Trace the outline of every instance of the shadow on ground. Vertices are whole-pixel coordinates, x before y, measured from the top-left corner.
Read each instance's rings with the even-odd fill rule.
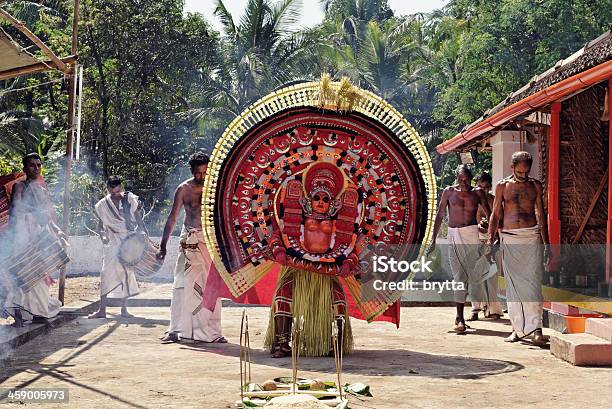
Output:
[[[140,326],[146,328],[158,326],[165,326],[169,325],[169,320],[159,320],[137,317],[125,319],[113,314],[108,314],[108,320],[100,319],[89,320],[84,316],[78,325],[73,323],[63,324],[63,336],[60,342],[44,342],[45,335],[41,335],[36,339],[21,346],[18,350],[12,351],[7,358],[0,360],[0,384],[16,374],[23,372],[29,372],[37,375],[27,381],[15,386],[16,389],[26,388],[44,377],[51,377],[66,383],[65,387],[76,386],[81,387],[111,399],[116,402],[135,408],[143,408],[145,407],[107,392],[103,390],[79,381],[68,373],[69,368],[76,366],[71,362],[79,356],[88,351],[111,335],[116,329],[122,326]],[[62,349],[74,349],[66,357],[53,364],[43,364],[45,358]],[[96,329],[106,326],[106,330],[92,340],[86,342],[81,340],[82,337]],[[26,349],[27,347],[27,355],[22,354]],[[0,401],[4,398],[0,394]]]
[[[524,365],[514,362],[501,360],[466,357],[461,356],[432,354],[400,349],[366,349],[355,351],[344,358],[343,373],[371,376],[417,376],[444,379],[479,379],[489,376],[513,372],[524,369]],[[240,358],[240,346],[236,344],[200,344],[182,345],[181,348]],[[325,358],[299,357],[299,370],[306,371],[313,371],[334,374],[336,370],[333,358]],[[277,359],[271,358],[267,350],[251,350],[251,363],[260,365],[291,369],[291,357]]]

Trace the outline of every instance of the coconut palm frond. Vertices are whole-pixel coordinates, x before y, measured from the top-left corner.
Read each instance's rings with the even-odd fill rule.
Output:
[[[214,11],[214,15],[218,17],[220,21],[223,26],[225,34],[229,37],[232,38],[236,37],[237,33],[236,26],[234,22],[233,17],[226,7],[222,0],[217,0],[217,2]]]
[[[9,113],[0,113],[0,151],[23,155],[28,152],[35,150],[40,141],[39,136],[45,128],[44,124],[41,120],[34,118],[20,118]]]
[[[272,29],[277,32],[283,34],[288,32],[292,27],[293,29],[299,20],[302,10],[302,0],[282,0],[271,7],[271,21]]]
[[[33,27],[38,22],[44,14],[59,18],[64,23],[66,22],[71,9],[70,5],[66,3],[71,3],[73,2],[60,1],[48,2],[49,5],[42,4],[37,2],[27,1],[14,1],[4,6],[15,18],[23,22],[27,27]]]

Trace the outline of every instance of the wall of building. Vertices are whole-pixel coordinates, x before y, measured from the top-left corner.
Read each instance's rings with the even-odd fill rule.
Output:
[[[101,240],[96,236],[71,236],[69,239],[70,246],[68,250],[68,254],[71,260],[68,266],[68,275],[88,273],[99,274],[102,266],[103,248]],[[156,274],[155,279],[159,279],[165,281],[172,281],[174,273],[174,268],[178,257],[179,247],[179,237],[171,237],[167,246],[167,254],[164,264],[158,273]],[[152,236],[151,240],[156,243],[160,242],[161,238]]]
[[[542,180],[542,169],[537,141],[533,143],[524,142],[521,145],[520,131],[508,131],[504,130],[497,133],[491,138],[492,151],[492,176],[494,185],[500,180],[512,174],[511,165],[511,158],[513,153],[522,150],[530,152],[534,160],[530,176],[538,180]]]

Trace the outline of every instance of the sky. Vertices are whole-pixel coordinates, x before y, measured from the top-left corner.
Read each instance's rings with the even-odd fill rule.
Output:
[[[397,15],[406,15],[418,12],[427,12],[441,8],[448,0],[389,0],[390,6]],[[323,12],[319,0],[302,0],[302,16],[299,25],[302,27],[311,27],[321,22],[323,18]],[[185,12],[197,12],[203,14],[206,18],[217,29],[221,29],[217,20],[213,15],[213,11],[217,0],[185,0]],[[248,0],[224,0],[223,3],[237,22]]]

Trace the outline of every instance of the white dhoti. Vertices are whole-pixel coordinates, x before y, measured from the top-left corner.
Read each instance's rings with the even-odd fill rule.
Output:
[[[100,275],[100,288],[101,296],[105,296],[111,298],[127,298],[136,295],[139,291],[133,267],[126,267],[119,261],[119,248],[123,239],[131,232],[127,227],[122,203],[117,207],[112,200],[109,194],[95,205],[95,211],[98,217],[102,222],[106,233],[109,240],[109,244],[104,246],[103,255],[103,263]],[[132,216],[137,212],[138,204],[138,196],[128,192],[127,197],[129,203]]]
[[[540,229],[538,225],[529,228],[513,229],[506,229],[501,232],[501,247],[503,268],[506,281],[506,293],[509,317],[514,331],[521,337],[527,336],[535,330],[542,327],[542,316],[543,312],[542,295],[543,249],[540,233]]]
[[[10,315],[15,316],[17,310],[21,310],[21,316],[23,320],[32,320],[34,316],[38,316],[46,318],[52,318],[58,315],[60,311],[61,305],[60,300],[50,297],[49,292],[49,283],[45,280],[41,280],[32,287],[29,291],[25,292],[18,288],[11,291],[8,295],[5,304],[5,308]]]
[[[472,302],[472,311],[476,312],[479,311],[486,311],[486,315],[488,316],[492,314],[503,315],[503,309],[498,294],[498,285],[499,269],[501,266],[501,253],[498,251],[495,255],[495,266],[497,267],[495,273],[489,278],[482,282],[480,291],[483,297],[483,302]],[[486,244],[488,240],[488,234],[479,232],[479,237],[482,244]],[[491,266],[492,269],[496,267]]]
[[[221,298],[217,299],[213,311],[203,307],[203,297],[205,286],[207,282],[211,264],[210,257],[204,257],[203,251],[206,251],[202,230],[188,229],[184,227],[181,236],[181,247],[175,269],[171,306],[171,317],[168,332],[178,333],[181,338],[196,340],[206,342],[213,342],[222,336],[221,323]]]
[[[461,303],[465,303],[468,292],[472,302],[479,302],[483,300],[482,289],[482,273],[476,270],[477,263],[480,258],[480,248],[481,244],[479,238],[477,224],[459,228],[448,228],[449,259],[453,280],[457,283],[463,283],[463,289],[455,290],[454,295],[455,302]]]
[[[116,242],[103,247],[103,263],[100,275],[100,289],[101,295],[111,298],[126,298],[131,297],[139,293],[138,285],[133,268],[124,266],[119,260],[118,253],[120,243]]]

